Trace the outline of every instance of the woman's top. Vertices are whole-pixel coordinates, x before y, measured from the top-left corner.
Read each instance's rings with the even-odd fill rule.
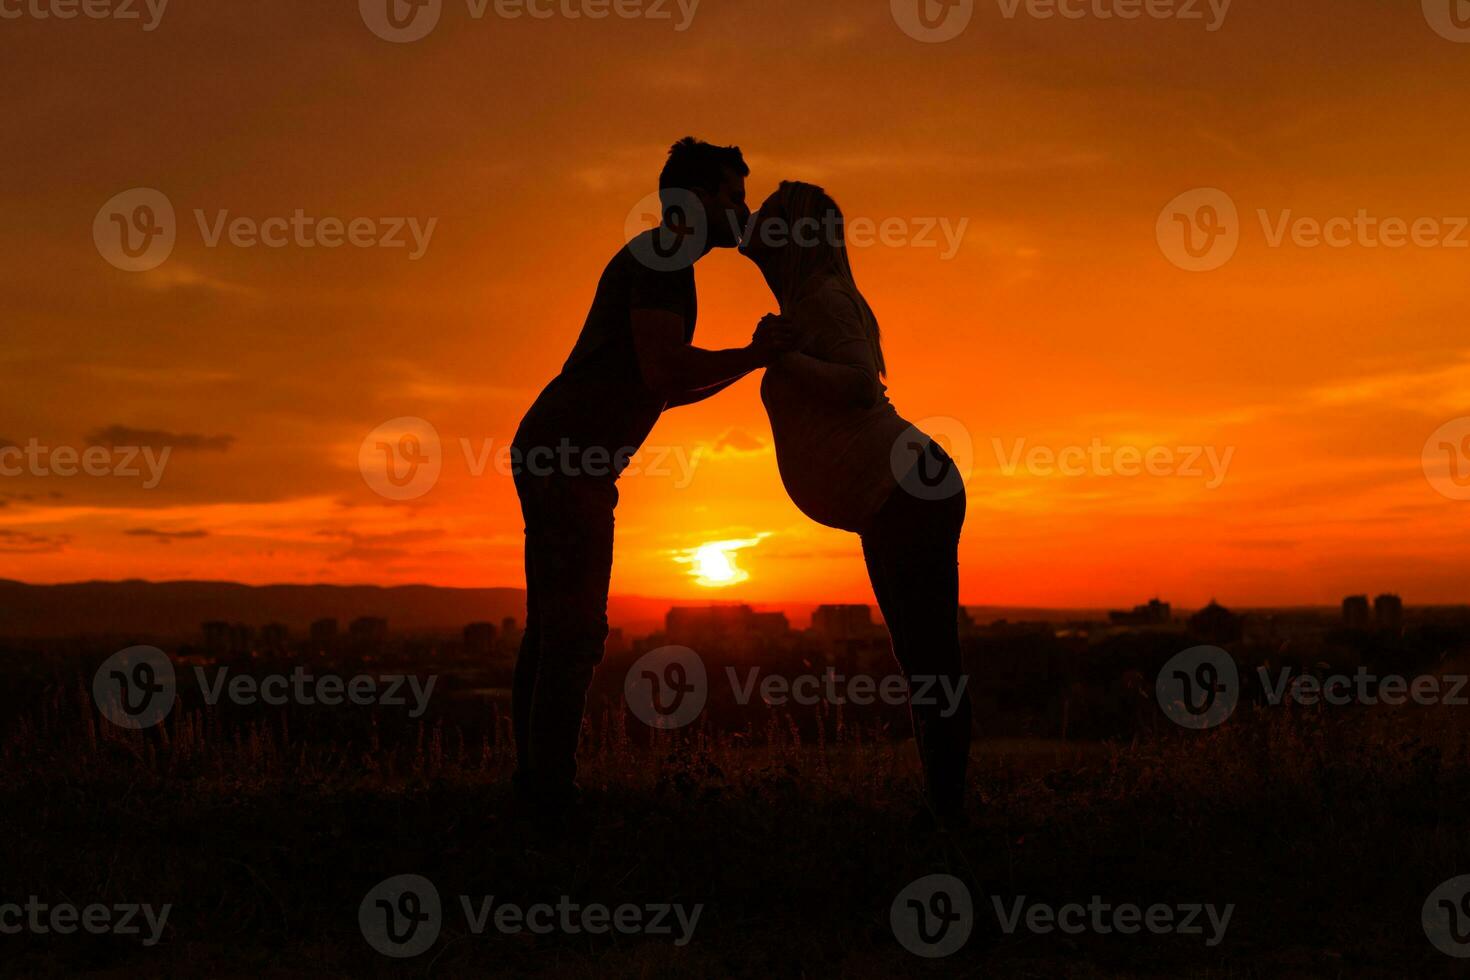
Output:
[[[879,375],[875,324],[852,284],[837,276],[822,276],[783,314],[798,327],[798,351],[819,360],[856,369],[867,375],[876,396],[867,406],[839,399],[815,386],[785,359],[776,362],[766,372],[760,392],[771,422],[779,471],[791,499],[809,518],[828,526],[861,534],[897,487],[899,475],[894,472],[895,447],[913,427],[894,410]],[[898,458],[912,460],[912,453],[900,453]]]

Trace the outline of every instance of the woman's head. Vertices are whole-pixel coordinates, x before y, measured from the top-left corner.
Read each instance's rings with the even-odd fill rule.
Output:
[[[740,250],[760,268],[783,311],[788,312],[816,279],[825,276],[835,277],[849,286],[870,327],[875,355],[881,373],[884,369],[877,323],[856,285],[845,244],[845,221],[839,205],[819,186],[797,181],[784,181],[752,218]]]
[[[814,277],[847,266],[842,213],[836,203],[822,188],[803,182],[785,181],[764,203],[750,223],[741,251],[759,266],[778,291],[778,299],[784,304]]]

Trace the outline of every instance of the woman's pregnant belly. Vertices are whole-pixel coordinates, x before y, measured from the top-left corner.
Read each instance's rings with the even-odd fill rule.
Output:
[[[860,533],[897,486],[899,477],[892,470],[893,448],[910,428],[885,398],[868,408],[836,405],[816,398],[794,380],[768,372],[761,388],[762,397],[771,423],[779,471],[790,498],[809,518],[823,525]]]

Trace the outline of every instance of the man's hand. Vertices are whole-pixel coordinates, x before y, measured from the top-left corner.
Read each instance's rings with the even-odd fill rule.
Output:
[[[751,347],[762,355],[765,364],[770,364],[783,355],[797,349],[798,343],[797,331],[794,325],[783,317],[776,314],[769,314],[760,321],[752,338]]]

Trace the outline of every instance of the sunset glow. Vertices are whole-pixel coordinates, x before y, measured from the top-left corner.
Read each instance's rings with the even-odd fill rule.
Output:
[[[749,572],[739,566],[736,555],[742,550],[753,547],[760,542],[761,537],[751,539],[710,542],[676,555],[674,560],[689,566],[688,571],[698,585],[710,588],[724,588],[748,581],[751,577]]]
[[[1,458],[0,576],[41,583],[119,577],[520,587],[522,518],[501,454],[535,395],[567,358],[605,264],[643,212],[670,142],[688,133],[744,148],[753,203],[790,177],[823,183],[858,224],[851,261],[882,326],[893,404],[971,460],[960,591],[968,604],[1114,607],[1160,594],[1182,606],[1336,602],[1347,593],[1394,589],[1415,603],[1463,601],[1470,549],[1470,506],[1431,485],[1470,414],[1470,344],[1464,329],[1466,183],[1462,118],[1470,48],[1438,37],[1417,5],[1345,2],[1234,5],[1218,30],[1185,21],[1009,18],[982,4],[958,38],[926,45],[903,34],[888,3],[704,3],[685,31],[651,20],[469,19],[456,7],[423,41],[390,45],[366,28],[355,4],[172,5],[156,32],[81,21],[6,20],[5,54],[15,77],[47,80],[6,90],[12,144],[0,245],[0,286],[9,298],[0,447],[39,445],[37,459]],[[873,601],[856,536],[816,526],[792,505],[781,483],[755,376],[703,404],[666,413],[621,489],[612,593],[689,599],[723,587],[734,600],[757,602]],[[699,263],[698,345],[741,346],[775,303],[756,269],[731,251]],[[165,206],[103,208],[133,187],[156,188],[176,214],[176,242],[158,268],[129,272],[98,253],[94,227],[142,233]],[[48,452],[171,446],[167,460],[112,457],[105,477],[62,466]],[[325,221],[361,218],[374,243],[395,234],[404,247],[307,246]],[[762,547],[674,563],[668,559],[769,529]],[[1211,215],[1181,254],[1160,246],[1190,216]],[[1385,247],[1390,218],[1406,222],[1425,243]],[[1222,266],[1194,257],[1220,239],[1235,248]],[[262,243],[231,235],[237,219],[262,228]]]

